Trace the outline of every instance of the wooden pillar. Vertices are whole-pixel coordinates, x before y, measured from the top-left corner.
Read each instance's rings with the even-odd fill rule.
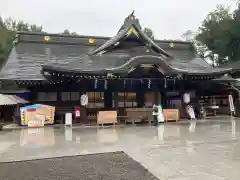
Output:
[[[136,93],[136,99],[137,107],[140,108],[144,107],[144,92],[141,88],[140,90],[137,90]]]
[[[235,109],[235,113],[236,117],[240,117],[240,93],[239,89],[235,89],[236,97]]]
[[[38,100],[38,93],[35,89],[31,89],[30,92],[31,92],[29,97],[28,98],[30,99],[27,99],[31,102],[37,102]]]
[[[161,104],[163,108],[167,106],[167,99],[166,92],[162,91],[164,92],[161,92]]]
[[[112,103],[113,99],[112,95],[112,91],[107,90],[105,91],[104,92],[104,107],[108,109],[111,109],[112,107]]]
[[[154,103],[155,105],[156,103],[156,105],[161,103],[161,95],[157,88],[155,88],[153,93]]]
[[[55,93],[57,93],[57,102],[61,102],[61,92],[59,91]]]

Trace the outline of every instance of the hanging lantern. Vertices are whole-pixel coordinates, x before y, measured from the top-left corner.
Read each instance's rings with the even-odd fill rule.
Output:
[[[106,91],[107,88],[107,80],[104,81],[104,87]]]
[[[142,89],[143,87],[143,80],[141,78],[140,83]]]
[[[150,90],[151,84],[151,80],[148,80],[148,87]]]
[[[183,96],[183,102],[186,104],[190,103],[190,94],[188,93],[184,93]]]
[[[132,81],[134,80],[131,80],[130,83],[130,87],[132,90],[133,82]]]
[[[96,79],[95,78],[94,87],[96,90],[98,85],[98,80]]]
[[[82,94],[84,95],[81,95],[80,101],[81,99],[81,104],[82,106],[86,106],[88,103],[88,95],[86,94]]]

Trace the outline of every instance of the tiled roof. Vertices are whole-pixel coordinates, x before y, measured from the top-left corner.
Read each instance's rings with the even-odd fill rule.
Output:
[[[110,38],[106,37],[86,36],[63,35],[55,34],[23,33],[18,33],[18,42],[11,52],[7,62],[2,69],[0,75],[0,79],[31,80],[42,80],[46,79],[40,74],[42,67],[43,70],[50,69],[56,71],[63,71],[86,72],[90,73],[95,72],[109,71],[109,69],[112,69],[120,71],[126,70],[131,65],[141,61],[147,62],[146,57],[151,59],[154,61],[160,61],[173,70],[188,74],[200,74],[223,73],[232,69],[230,68],[213,68],[202,59],[196,56],[192,43],[188,42],[167,40],[153,40],[146,35],[142,30],[138,21],[132,13],[131,15],[126,18],[124,24],[120,29],[116,36]],[[156,57],[155,59],[151,57]]]
[[[90,68],[90,65],[85,65],[88,63],[80,60],[85,54],[90,52],[97,48],[98,45],[108,40],[110,38],[103,37],[81,36],[69,36],[46,34],[33,34],[19,33],[19,41],[16,45],[12,50],[6,63],[3,67],[0,74],[0,79],[39,80],[44,79],[40,72],[42,65],[50,63],[58,63],[63,64],[68,62],[72,62],[75,60],[79,60],[79,65]],[[165,50],[171,54],[179,59],[189,60],[195,57],[195,53],[191,51],[191,45],[190,43],[175,41],[161,41],[157,40],[156,43],[160,45]],[[100,64],[103,66],[108,67],[109,65],[113,65],[116,60],[106,61],[99,63],[99,59],[97,62],[88,62],[93,66],[95,65],[100,68]],[[126,50],[130,53],[136,54],[146,52],[146,49],[143,47],[135,47],[133,48],[129,48]],[[44,36],[50,36],[53,42],[48,41],[44,41]],[[89,41],[90,38],[94,39],[94,44],[90,44]],[[127,51],[123,49],[122,51],[116,52],[118,55]],[[173,42],[175,45],[173,49],[168,44]],[[124,63],[124,61],[119,61],[115,63],[117,65]],[[56,37],[60,37],[59,39]]]

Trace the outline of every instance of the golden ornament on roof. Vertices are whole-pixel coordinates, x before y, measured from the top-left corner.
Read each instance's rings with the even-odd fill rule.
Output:
[[[126,34],[128,36],[132,34],[133,34],[138,37],[139,37],[139,35],[135,28],[131,27]]]
[[[47,41],[51,40],[50,39],[50,37],[48,36],[44,36],[44,40]]]
[[[95,40],[91,38],[89,40],[90,45],[91,44],[93,44]]]
[[[172,41],[169,45],[169,46],[173,48],[175,45]]]

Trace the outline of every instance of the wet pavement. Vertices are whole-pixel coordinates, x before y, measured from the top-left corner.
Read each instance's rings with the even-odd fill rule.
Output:
[[[21,160],[38,159],[45,158],[97,153],[102,152],[106,152],[123,151],[140,163],[161,180],[167,179],[174,180],[231,180],[239,180],[240,174],[240,120],[234,120],[227,119],[223,120],[216,120],[206,121],[162,124],[158,127],[144,126],[124,126],[96,128],[97,127],[88,127],[60,128],[49,127],[33,129],[24,129],[6,132],[0,130],[0,162]]]

